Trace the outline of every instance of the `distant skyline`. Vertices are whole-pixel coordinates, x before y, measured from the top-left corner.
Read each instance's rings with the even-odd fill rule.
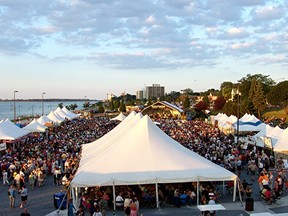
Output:
[[[108,94],[119,95],[123,92],[132,94],[153,84],[165,86],[165,93],[190,88],[194,91],[205,91],[211,88],[219,89],[222,82],[227,81],[235,82],[249,74],[259,74],[268,75],[275,81],[288,80],[287,66],[288,62],[288,2],[284,0],[193,0],[126,0],[122,1],[84,0],[1,0],[0,5],[0,26],[2,31],[0,37],[0,99],[13,99],[14,91],[19,91],[14,95],[18,99],[41,99],[43,91],[45,98],[71,98],[106,99]]]

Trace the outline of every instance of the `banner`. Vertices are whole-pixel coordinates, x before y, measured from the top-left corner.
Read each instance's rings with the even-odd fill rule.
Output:
[[[4,143],[0,143],[0,151],[5,150],[7,149],[5,141]]]

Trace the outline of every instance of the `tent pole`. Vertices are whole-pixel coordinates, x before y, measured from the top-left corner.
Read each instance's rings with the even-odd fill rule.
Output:
[[[115,185],[113,180],[113,203],[114,213],[116,210],[116,200],[115,189]]]
[[[234,185],[233,198],[233,202],[235,202],[236,198],[236,191],[237,183],[237,179],[234,180]]]
[[[156,186],[155,184],[156,188],[156,191],[155,189],[156,193],[156,206],[159,210],[160,212],[159,198],[158,187],[158,183],[156,179]]]
[[[78,207],[79,205],[79,193],[78,195],[79,191],[78,193],[78,187],[75,187],[75,199]]]
[[[199,179],[198,177],[197,184],[197,205],[199,205],[199,201],[200,189],[199,191],[200,187],[199,183]]]

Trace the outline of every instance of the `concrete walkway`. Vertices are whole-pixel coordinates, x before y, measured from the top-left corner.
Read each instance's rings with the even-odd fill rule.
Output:
[[[222,216],[226,215],[233,216],[237,216],[242,214],[242,216],[249,215],[253,213],[287,213],[288,216],[288,192],[285,192],[283,197],[274,204],[268,206],[265,201],[262,201],[259,195],[256,191],[259,191],[258,186],[255,181],[253,184],[253,189],[254,207],[253,211],[245,211],[245,201],[242,205],[238,198],[236,202],[232,202],[232,194],[226,194],[220,198],[221,204],[225,206],[226,210],[218,211],[216,216]],[[27,206],[28,210],[32,216],[56,215],[58,214],[49,214],[56,211],[54,204],[54,194],[61,191],[61,187],[53,184],[53,176],[48,176],[43,187],[39,188],[35,188],[33,192],[28,185],[28,201]],[[160,209],[140,209],[140,214],[143,214],[144,216],[165,215],[178,216],[191,215],[200,215],[201,213],[196,206],[183,206],[180,208],[176,208],[171,206]],[[19,216],[24,209],[19,208],[20,204],[20,196],[21,195],[17,194],[16,201],[16,208],[12,209],[9,208],[9,201],[7,193],[9,187],[1,184],[0,187],[0,216]],[[124,216],[123,212],[108,211],[107,216],[117,215]],[[68,215],[65,211],[61,211],[59,215]],[[221,186],[219,186],[219,190],[221,190]],[[86,216],[89,215],[87,212]]]

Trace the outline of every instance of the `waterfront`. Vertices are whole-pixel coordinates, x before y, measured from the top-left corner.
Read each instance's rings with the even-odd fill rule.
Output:
[[[42,101],[37,100],[39,101],[17,101],[15,102],[16,114],[16,118],[17,118],[21,116],[41,116],[42,114]],[[60,101],[46,101],[43,103],[44,107],[44,115],[48,115],[50,111],[54,110],[58,107],[60,103],[63,103],[63,106],[68,106],[72,104],[76,104],[78,106],[77,109],[83,109],[83,105],[86,101],[64,101],[58,100]],[[3,119],[8,118],[11,120],[15,119],[14,118],[14,101],[1,101],[0,104],[0,120]],[[91,102],[94,103],[96,102]]]

